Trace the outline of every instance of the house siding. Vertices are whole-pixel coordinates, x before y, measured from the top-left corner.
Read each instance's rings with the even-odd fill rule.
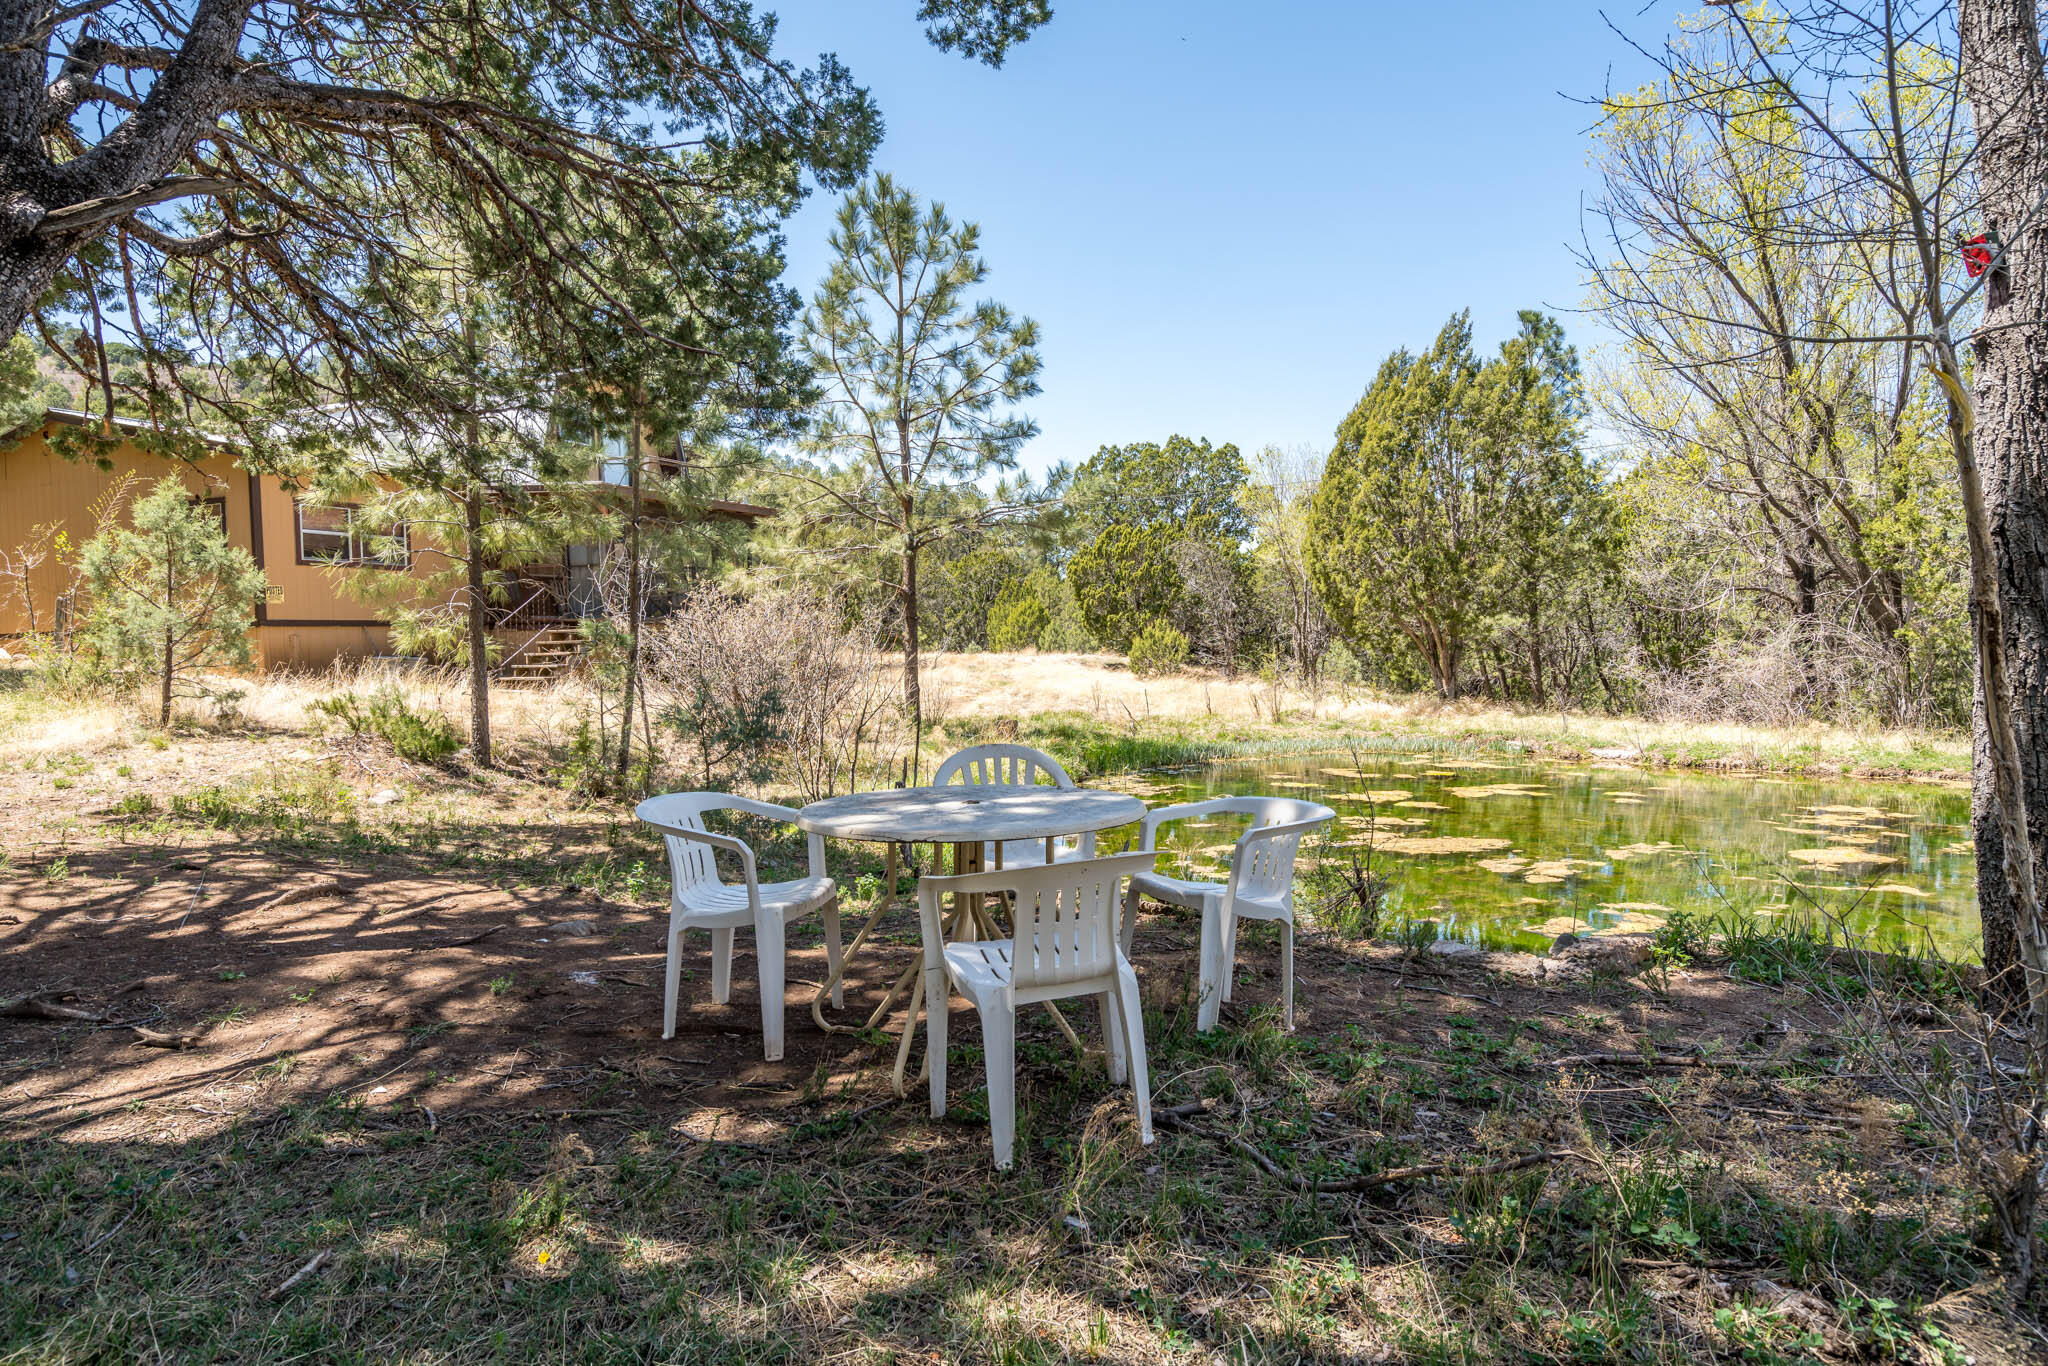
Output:
[[[223,505],[229,541],[255,555],[273,586],[267,601],[259,605],[253,636],[259,668],[322,669],[339,658],[386,652],[390,593],[363,598],[349,588],[362,575],[378,575],[378,589],[396,588],[391,575],[422,581],[415,540],[415,566],[401,570],[298,563],[294,492],[271,475],[252,476],[224,452],[190,465],[166,460],[124,442],[110,453],[107,470],[92,461],[70,460],[51,449],[46,432],[37,432],[0,453],[0,554],[12,562],[36,540],[35,528],[54,524],[68,536],[70,557],[95,532],[100,506],[127,479],[126,503],[132,503],[165,477],[177,478],[196,498],[219,499]],[[36,616],[30,622],[21,594],[8,582],[0,609],[0,637],[52,629],[58,597],[69,578],[53,554],[27,576]],[[251,517],[252,494],[260,512],[260,529]]]

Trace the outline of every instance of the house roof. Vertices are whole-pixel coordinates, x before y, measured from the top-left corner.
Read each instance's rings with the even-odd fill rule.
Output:
[[[779,514],[779,509],[742,500],[711,498],[698,501],[700,506],[710,517],[743,520],[750,523]],[[52,407],[45,410],[44,422],[72,426],[94,425],[104,421],[100,416],[78,410]],[[110,423],[118,431],[137,433],[151,430],[152,423],[136,417],[114,416]],[[238,450],[240,446],[229,437],[213,433],[201,433],[200,438],[207,446],[226,451]],[[365,458],[372,471],[381,468],[378,456],[374,451]],[[389,445],[390,439],[380,430],[380,444]],[[27,429],[23,428],[6,435],[15,436]]]
[[[51,407],[45,410],[43,422],[71,426],[97,425],[105,420],[101,416],[77,410]],[[126,432],[141,432],[151,430],[152,424],[146,420],[132,417],[115,416],[111,420],[111,427]],[[234,449],[236,444],[229,437],[214,433],[201,433],[200,438],[206,445],[221,449]],[[19,435],[25,427],[6,434],[10,436]]]

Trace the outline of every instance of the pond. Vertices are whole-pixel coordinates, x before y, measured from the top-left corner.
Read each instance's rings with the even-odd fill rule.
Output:
[[[1976,960],[1980,952],[1968,791],[1957,786],[1651,772],[1618,765],[1555,765],[1504,758],[1426,753],[1293,757],[1133,775],[1119,784],[1153,804],[1253,793],[1310,797],[1338,810],[1328,839],[1304,843],[1304,854],[1345,859],[1371,851],[1373,867],[1390,878],[1381,933],[1433,922],[1435,935],[1504,948],[1542,951],[1562,931],[1650,929],[1673,910],[1767,921],[1840,916],[1861,936]],[[1162,834],[1162,868],[1219,879],[1242,821],[1171,824]]]

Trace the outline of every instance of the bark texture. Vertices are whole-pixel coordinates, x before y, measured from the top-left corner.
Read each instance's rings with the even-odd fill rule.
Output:
[[[1987,223],[2005,244],[2005,260],[1994,268],[1983,327],[1975,342],[1976,437],[2003,613],[2012,714],[2036,855],[2048,852],[2043,826],[2048,809],[2048,322],[2048,221],[2040,207],[2048,178],[2048,79],[2044,79],[2034,0],[1963,0],[1960,9],[1964,78],[1979,130],[1978,164]],[[2025,1003],[2013,888],[2002,873],[2006,850],[1993,783],[1981,672],[1976,709],[1973,814],[1986,965],[2003,1003],[2016,1008]]]
[[[470,724],[472,762],[485,769],[493,766],[489,700],[490,673],[486,576],[486,552],[483,546],[484,493],[474,484],[464,504],[467,579],[465,600],[469,649],[471,717]]]

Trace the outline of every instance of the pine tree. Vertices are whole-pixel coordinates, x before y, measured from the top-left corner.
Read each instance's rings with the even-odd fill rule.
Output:
[[[195,670],[218,665],[246,666],[252,657],[248,632],[254,617],[254,604],[268,584],[247,550],[230,546],[218,517],[192,498],[178,479],[166,478],[132,509],[132,527],[108,526],[81,549],[80,575],[91,596],[86,641],[117,674],[156,675],[159,683],[159,723],[168,727],[176,684]]]
[[[1003,492],[983,498],[978,485],[991,474],[1015,469],[1018,451],[1036,432],[1035,424],[1010,406],[1039,392],[1038,325],[992,301],[968,302],[965,293],[987,278],[976,225],[952,221],[939,203],[926,206],[886,175],[877,175],[845,199],[830,243],[837,257],[805,317],[805,349],[823,387],[821,416],[804,441],[806,451],[826,462],[827,472],[803,477],[817,493],[811,524],[817,528],[850,528],[888,554],[903,622],[905,702],[914,728],[920,723],[918,557],[928,547],[1021,514],[1030,500]]]

